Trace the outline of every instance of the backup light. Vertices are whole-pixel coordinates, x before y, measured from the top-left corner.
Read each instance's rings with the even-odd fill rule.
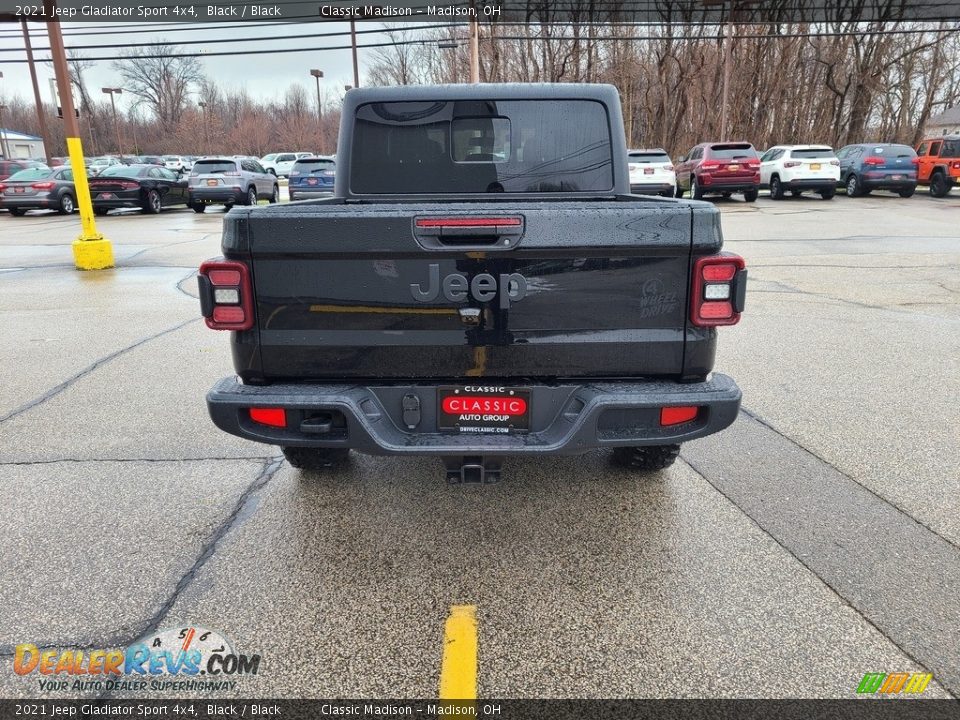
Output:
[[[730,288],[729,283],[718,283],[716,284],[707,284],[704,288],[704,300],[727,300],[730,296]]]
[[[218,304],[238,304],[240,300],[239,290],[235,288],[214,288],[214,301]]]

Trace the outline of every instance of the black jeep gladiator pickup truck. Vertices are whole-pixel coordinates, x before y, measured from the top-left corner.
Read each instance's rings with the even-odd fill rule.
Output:
[[[613,447],[615,459],[630,467],[653,471],[673,463],[681,443],[728,427],[737,415],[741,394],[732,379],[713,370],[718,327],[738,322],[745,298],[746,272],[742,258],[723,252],[719,212],[709,203],[631,195],[619,97],[614,87],[602,85],[472,85],[354,89],[347,93],[342,112],[333,198],[229,211],[224,220],[221,261],[204,263],[199,272],[200,305],[209,328],[233,331],[231,345],[236,375],[221,380],[206,396],[210,415],[220,429],[254,441],[279,445],[292,465],[309,470],[335,465],[352,449],[370,454],[439,456],[451,481],[496,481],[504,456],[582,453],[598,447]]]

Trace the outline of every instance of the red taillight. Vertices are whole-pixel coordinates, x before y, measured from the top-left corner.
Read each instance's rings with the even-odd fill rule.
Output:
[[[703,170],[716,170],[720,168],[720,163],[716,162],[702,162],[700,168]]]
[[[789,168],[799,166],[801,163],[797,161],[787,161],[783,164],[785,168]]]
[[[691,421],[697,418],[699,411],[699,406],[679,406],[675,407],[662,407],[660,417],[660,426],[671,426]]]
[[[7,189],[7,185],[0,183],[0,192],[2,192],[6,190]]]
[[[251,420],[260,424],[280,428],[286,427],[286,417],[284,408],[250,408],[249,412]]]
[[[836,160],[832,160],[830,161],[830,165],[835,166],[840,166],[840,163],[838,159]]]
[[[237,177],[241,176],[241,172],[232,171],[234,172],[224,172],[223,174],[224,176],[233,177]]]
[[[418,218],[415,222],[416,228],[432,228],[455,227],[459,228],[470,227],[490,227],[505,226],[516,227],[522,225],[522,219],[518,217],[452,217],[448,218]]]
[[[695,261],[691,286],[690,315],[692,324],[699,327],[710,327],[735,324],[739,321],[745,296],[746,273],[744,259],[729,252],[714,256],[700,257]]]
[[[919,157],[915,157],[910,159],[912,164],[919,165],[920,161],[920,159]]]
[[[863,164],[873,166],[885,165],[885,159],[881,157],[873,156],[868,156],[863,162]]]
[[[48,190],[53,188],[55,184],[52,182],[39,182],[38,183],[34,183],[30,186],[34,189],[41,190]]]
[[[672,165],[666,165],[665,167],[664,165],[664,170],[668,171],[672,171],[674,170],[674,166]]]
[[[206,262],[199,268],[201,305],[206,324],[209,328],[217,330],[248,330],[253,326],[254,320],[253,314],[252,285],[248,268],[245,264],[235,261]]]

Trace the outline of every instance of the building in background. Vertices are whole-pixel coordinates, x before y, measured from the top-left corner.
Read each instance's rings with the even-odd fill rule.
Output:
[[[9,152],[9,159],[39,159],[43,160],[46,156],[42,138],[22,133],[5,128],[0,128],[0,153]]]
[[[926,129],[926,134],[928,137],[960,134],[960,104],[946,110],[942,113],[930,119],[927,124]]]

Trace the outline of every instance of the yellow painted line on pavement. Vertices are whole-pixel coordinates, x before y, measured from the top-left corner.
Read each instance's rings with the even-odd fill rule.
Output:
[[[477,632],[476,605],[456,605],[451,607],[450,612],[445,624],[444,641],[439,693],[440,700],[475,700],[477,696]]]

